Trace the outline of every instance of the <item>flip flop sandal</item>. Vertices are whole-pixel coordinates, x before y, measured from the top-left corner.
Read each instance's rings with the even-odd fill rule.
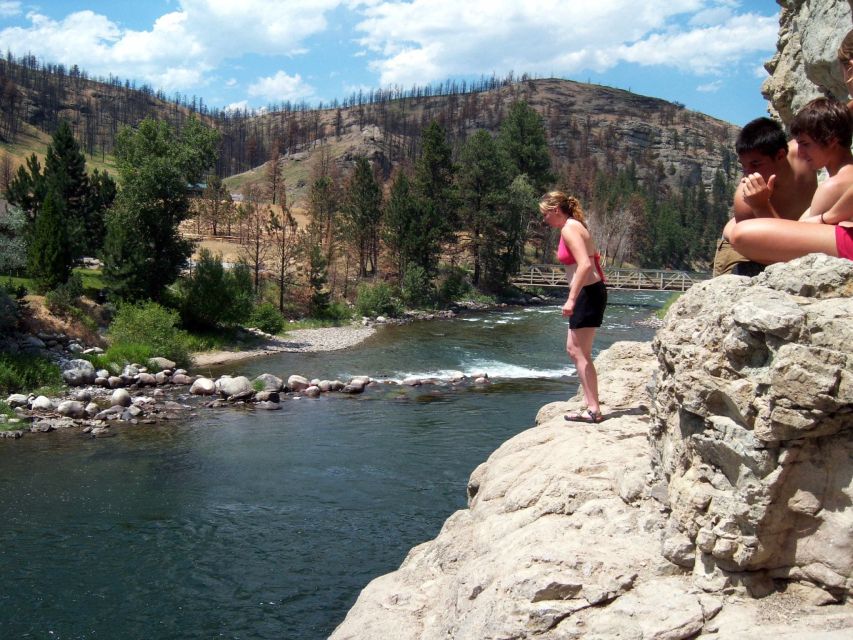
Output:
[[[602,422],[604,418],[600,412],[594,412],[589,409],[587,409],[581,412],[575,412],[564,415],[564,420],[574,422],[597,423]]]

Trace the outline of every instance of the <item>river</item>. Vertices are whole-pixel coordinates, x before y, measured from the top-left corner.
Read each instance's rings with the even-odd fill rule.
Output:
[[[339,352],[277,355],[230,365],[229,371],[252,376],[266,371],[286,378],[291,372],[325,379],[365,373],[379,379],[401,379],[409,374],[443,377],[453,370],[489,372],[492,383],[486,387],[438,385],[410,388],[386,384],[355,397],[333,394],[316,399],[286,400],[282,411],[204,410],[188,421],[116,428],[116,438],[91,439],[78,432],[53,432],[0,443],[0,638],[77,639],[209,638],[310,640],[328,637],[370,579],[397,568],[411,547],[434,537],[449,514],[465,506],[465,488],[469,473],[506,439],[531,426],[540,406],[573,395],[578,385],[564,351],[565,325],[557,305],[462,315],[459,319],[386,327],[357,347]],[[654,330],[639,323],[668,297],[664,293],[612,292],[605,325],[597,338],[596,351],[618,340],[649,340]]]

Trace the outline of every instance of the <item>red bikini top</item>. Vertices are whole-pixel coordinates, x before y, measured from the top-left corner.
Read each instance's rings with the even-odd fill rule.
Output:
[[[573,255],[565,243],[565,242],[561,234],[557,252],[557,258],[559,262],[567,266],[575,264],[577,263]],[[606,280],[600,262],[600,254],[597,252],[592,256],[595,267],[603,283]]]

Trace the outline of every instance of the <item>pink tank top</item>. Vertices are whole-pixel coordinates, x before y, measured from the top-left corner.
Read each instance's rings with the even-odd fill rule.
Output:
[[[561,234],[558,246],[557,254],[557,258],[559,262],[567,266],[576,264],[576,260],[565,243]],[[597,252],[592,256],[595,267],[600,277],[602,282],[605,282],[605,277],[600,262],[600,254]]]

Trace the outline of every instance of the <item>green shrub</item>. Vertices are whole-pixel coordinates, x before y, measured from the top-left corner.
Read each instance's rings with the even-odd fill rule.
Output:
[[[326,307],[321,319],[326,319],[336,323],[348,322],[352,317],[352,310],[344,301],[331,301]]]
[[[249,320],[249,324],[269,334],[278,334],[282,329],[284,325],[284,319],[276,306],[270,303],[264,303],[255,307]]]
[[[18,392],[31,391],[40,387],[49,386],[62,386],[63,383],[59,367],[49,360],[36,356],[17,354],[0,353],[0,393],[5,394]]]
[[[120,306],[108,331],[108,335],[114,348],[124,345],[142,345],[151,348],[151,356],[165,357],[183,365],[189,364],[188,338],[186,333],[178,329],[179,315],[176,311],[169,310],[154,302],[145,302],[134,304],[124,304]]]
[[[74,308],[79,299],[83,294],[83,286],[81,276],[77,273],[72,273],[66,282],[47,292],[45,296],[45,302],[47,307],[54,315],[65,316],[71,316]]]
[[[400,303],[396,298],[392,286],[382,281],[374,284],[363,283],[358,286],[355,308],[357,314],[370,317],[383,316],[398,317],[402,311]]]
[[[462,267],[456,266],[442,266],[439,277],[438,296],[439,300],[443,303],[449,303],[460,299],[467,295],[472,289],[467,270]]]
[[[401,293],[403,301],[409,308],[418,308],[430,306],[434,303],[435,296],[433,287],[429,275],[423,267],[416,265],[411,265],[407,269],[403,277],[401,287]]]
[[[206,249],[201,249],[197,263],[192,273],[180,283],[180,313],[186,325],[197,328],[214,328],[220,326],[236,326],[247,320],[251,312],[253,301],[253,288],[250,270],[246,264],[241,262],[229,271],[224,268],[220,255],[215,255]]]

